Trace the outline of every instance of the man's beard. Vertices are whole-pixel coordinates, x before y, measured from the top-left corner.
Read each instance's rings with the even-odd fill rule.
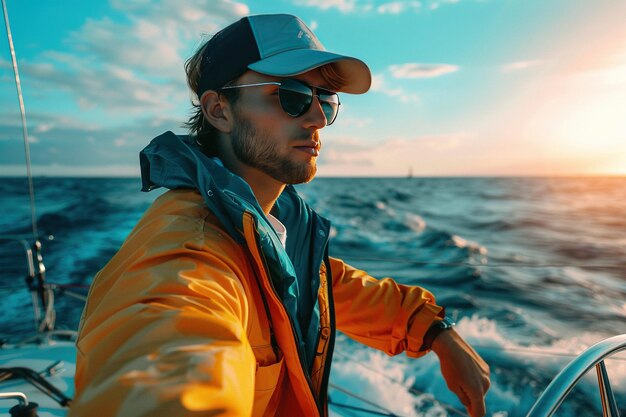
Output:
[[[286,184],[297,184],[309,182],[315,176],[317,169],[315,162],[310,163],[290,160],[287,155],[279,155],[278,144],[273,140],[268,132],[255,129],[247,119],[238,115],[233,129],[232,138],[233,149],[235,154],[241,162],[266,174],[279,182]],[[308,140],[312,138],[308,136],[302,139]],[[294,153],[299,151],[294,149]]]

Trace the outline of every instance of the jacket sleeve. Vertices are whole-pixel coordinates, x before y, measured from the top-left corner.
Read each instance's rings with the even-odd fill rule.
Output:
[[[181,248],[152,255],[148,254],[130,266],[110,265],[102,271],[90,293],[90,299],[81,322],[76,378],[77,396],[71,407],[70,417],[83,417],[96,415],[145,417],[150,416],[249,416],[252,411],[256,362],[246,335],[248,304],[241,283],[237,277],[240,272],[236,261],[227,260],[208,251]],[[116,277],[116,268],[125,270]]]
[[[435,298],[431,293],[421,287],[401,285],[390,278],[375,279],[363,271],[354,268],[335,258],[330,258],[333,287],[332,286],[337,328],[352,338],[366,345],[391,355],[395,355],[405,351],[408,356],[413,357],[421,356],[427,352],[419,352],[425,332],[436,319],[444,314],[443,308],[435,304]]]

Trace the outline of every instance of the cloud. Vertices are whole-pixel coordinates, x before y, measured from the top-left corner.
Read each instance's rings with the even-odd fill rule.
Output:
[[[139,118],[129,125],[96,127],[90,124],[66,117],[56,117],[50,114],[30,113],[28,123],[34,126],[51,125],[55,127],[37,134],[37,141],[31,144],[31,160],[34,165],[46,165],[53,164],[70,167],[94,165],[104,167],[111,165],[138,165],[138,153],[154,137],[166,130],[181,131],[180,120],[166,117],[152,118]],[[18,122],[0,116],[0,167],[4,167],[24,159],[21,133]]]
[[[616,86],[626,86],[626,62],[622,65],[617,65],[613,67],[609,67],[601,69],[585,74],[585,78],[589,78],[589,79],[594,81],[601,85]]]
[[[411,1],[407,2],[401,1],[396,1],[381,4],[375,9],[380,14],[399,14],[411,9],[415,10],[419,10],[423,5],[418,1]]]
[[[308,7],[315,7],[322,10],[335,9],[345,13],[367,13],[372,12],[380,14],[390,14],[395,15],[411,11],[418,12],[425,8],[432,10],[436,10],[442,5],[459,3],[461,0],[436,0],[414,1],[396,1],[384,2],[377,4],[378,2],[371,0],[295,0],[295,4]]]
[[[224,25],[250,13],[247,5],[231,0],[189,0],[183,3],[177,0],[146,1],[140,0],[112,0],[111,5],[116,9],[127,13],[130,18],[142,17],[152,22],[157,22],[164,25],[163,27],[171,27],[185,32],[194,38],[199,31],[215,31]]]
[[[363,128],[368,126],[372,124],[374,120],[370,118],[365,118],[345,117],[341,117],[335,123],[342,126],[347,127],[351,126],[349,127]]]
[[[455,149],[461,146],[464,142],[473,137],[473,135],[466,133],[456,133],[454,134],[444,135],[426,136],[419,139],[427,149],[439,152],[443,152]]]
[[[343,12],[350,12],[356,10],[357,0],[296,0],[296,4],[304,6],[312,7],[316,7],[325,10],[335,8]]]
[[[501,67],[501,71],[507,73],[516,71],[523,70],[541,65],[544,62],[540,60],[526,60],[524,61],[519,61],[506,64]]]
[[[473,135],[465,132],[459,132],[455,133],[442,135],[427,135],[414,138],[405,138],[401,137],[389,138],[376,148],[375,152],[380,153],[399,152],[403,153],[402,149],[407,151],[409,155],[420,149],[423,151],[435,152],[439,153],[446,152],[456,149],[461,146],[464,142],[473,137]]]
[[[368,176],[405,175],[408,167],[417,167],[416,174],[421,175],[444,175],[467,174],[463,170],[467,169],[465,158],[476,158],[471,154],[472,150],[465,151],[460,148],[467,147],[474,135],[467,132],[458,132],[449,134],[420,136],[411,138],[401,137],[390,137],[377,143],[368,142],[360,138],[339,136],[327,138],[319,160],[320,168],[320,174],[325,176],[346,175]],[[442,157],[458,160],[459,163],[452,168],[448,165],[441,165]]]
[[[41,164],[31,166],[32,176],[62,177],[140,177],[140,171],[139,167],[135,165],[94,165],[72,166],[58,164]],[[26,171],[24,165],[14,164],[8,165],[1,165],[0,177],[20,177],[26,175]]]
[[[430,0],[429,2],[428,0],[428,5],[429,9],[434,10],[438,9],[441,6],[447,4],[456,4],[460,2],[460,0]]]
[[[375,165],[373,154],[370,150],[374,147],[365,141],[353,137],[339,136],[331,136],[324,140],[320,158],[318,159],[318,163],[321,167],[328,166],[333,166],[352,167],[357,166],[362,167],[367,166],[371,167]]]
[[[125,139],[121,138],[117,138],[119,139],[115,139],[113,143],[115,147],[122,147],[126,146],[127,143]]]
[[[445,64],[432,64],[410,63],[405,63],[407,64],[395,65],[390,66],[389,69],[395,78],[432,78],[455,72],[459,70],[459,67],[455,65]]]
[[[94,67],[84,66],[79,63],[72,64],[70,68],[63,68],[49,63],[39,64],[24,62],[21,66],[23,74],[29,77],[32,85],[42,92],[58,94],[58,90],[67,92],[76,99],[80,107],[84,109],[93,109],[98,108],[111,113],[128,112],[148,112],[161,111],[174,107],[171,97],[175,97],[181,87],[171,83],[155,83],[127,69],[105,64],[100,67]]]
[[[148,113],[170,109],[174,106],[171,97],[175,97],[180,87],[171,83],[156,83],[147,79],[132,71],[107,64],[103,64],[99,68],[74,66],[66,69],[49,64],[33,64],[29,62],[24,62],[21,67],[24,74],[30,77],[33,85],[41,91],[46,91],[56,93],[60,90],[68,93],[76,99],[82,109],[86,110],[99,108],[107,112],[125,112]],[[183,98],[187,95],[178,93]]]
[[[404,90],[398,87],[393,87],[389,86],[384,75],[382,74],[373,74],[372,78],[371,91],[381,93],[386,95],[397,99],[404,103],[415,102],[419,101],[419,97],[417,95],[408,93]]]
[[[129,1],[113,0],[111,6],[125,13],[125,21],[114,21],[106,16],[96,19],[88,19],[79,30],[70,34],[65,42],[68,46],[67,52],[47,51],[35,63],[23,62],[22,67],[24,72],[33,78],[40,88],[50,91],[54,88],[59,88],[72,96],[83,109],[99,108],[109,111],[159,112],[183,103],[188,97],[183,67],[184,61],[193,52],[189,45],[197,44],[201,34],[211,33],[250,12],[246,5],[229,0],[192,0],[182,4],[174,0],[152,2],[137,0]]]
[[[34,132],[37,133],[44,133],[49,131],[54,128],[54,125],[51,123],[44,123],[35,127]]]

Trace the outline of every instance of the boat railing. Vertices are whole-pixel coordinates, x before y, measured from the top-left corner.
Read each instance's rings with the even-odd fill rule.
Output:
[[[27,265],[28,269],[28,276],[33,277],[35,276],[35,269],[33,255],[32,250],[29,243],[27,239],[22,236],[18,235],[0,235],[0,241],[15,242],[19,244],[23,247]]]
[[[551,417],[577,383],[592,367],[596,367],[603,413],[603,417],[619,417],[619,413],[614,395],[610,383],[604,362],[607,358],[620,352],[626,350],[626,334],[622,334],[601,341],[588,348],[568,364],[552,381],[544,391],[529,412],[526,417]]]
[[[0,241],[11,242],[15,242],[22,246],[26,261],[27,267],[27,271],[25,279],[27,287],[30,292],[34,315],[35,325],[38,332],[44,332],[53,330],[55,325],[56,315],[54,308],[54,286],[48,285],[45,281],[45,274],[46,270],[41,251],[41,243],[38,239],[31,245],[27,239],[23,236],[17,235],[0,235]]]

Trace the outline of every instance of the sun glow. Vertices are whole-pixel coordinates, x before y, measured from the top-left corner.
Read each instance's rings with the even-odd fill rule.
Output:
[[[554,155],[558,155],[561,162],[570,164],[569,170],[573,173],[588,174],[626,174],[626,123],[624,123],[624,109],[626,109],[626,58],[623,63],[606,67],[589,69],[550,79],[543,90],[541,99],[528,108],[529,118],[527,135],[546,139],[541,148]]]

